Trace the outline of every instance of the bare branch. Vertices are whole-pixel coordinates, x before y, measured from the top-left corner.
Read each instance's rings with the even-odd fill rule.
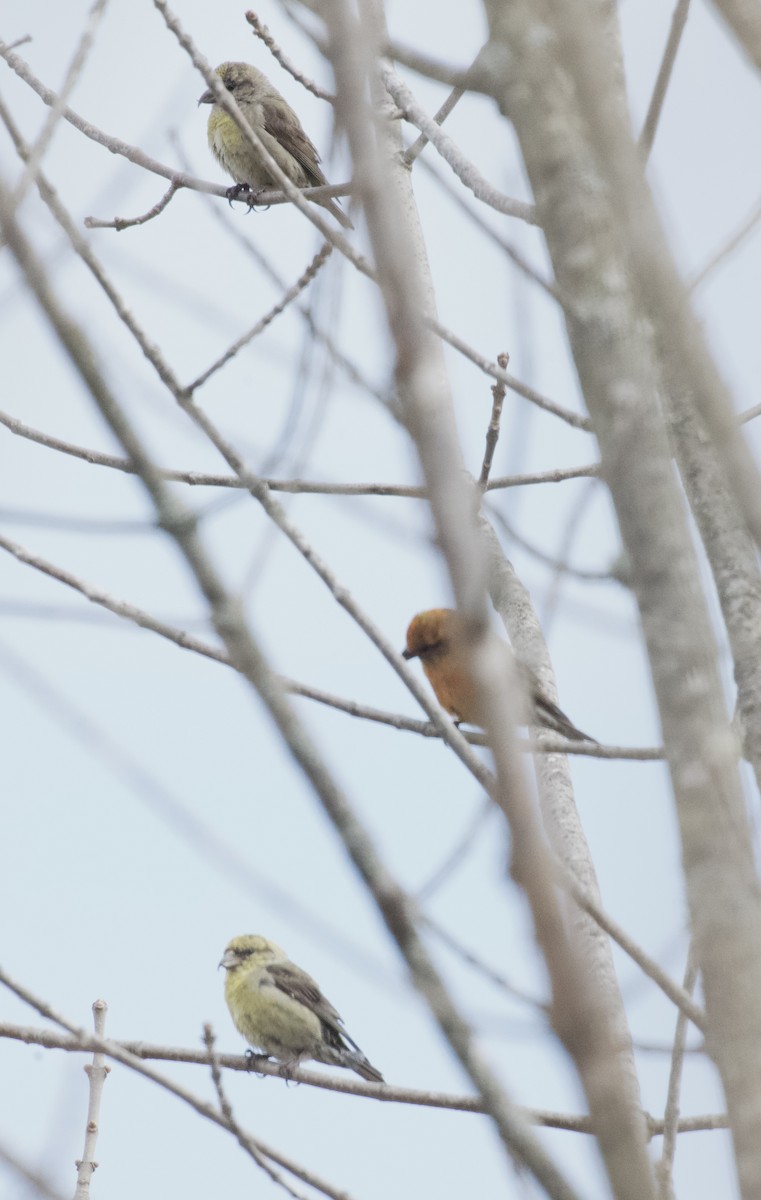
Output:
[[[399,108],[404,112],[406,119],[422,132],[463,183],[472,191],[474,195],[496,211],[522,220],[529,224],[536,224],[535,207],[524,202],[520,202],[504,195],[486,181],[472,162],[468,161],[454,142],[440,127],[435,120],[430,119],[416,103],[411,91],[393,70],[381,67],[381,76],[387,91]]]
[[[734,33],[742,48],[756,68],[761,71],[761,10],[750,0],[713,0],[714,5]]]
[[[645,158],[649,157],[655,137],[662,110],[677,54],[688,16],[690,0],[678,0],[672,18],[671,27],[654,87],[644,125],[640,137],[639,144]]]
[[[691,277],[688,282],[688,288],[692,292],[702,285],[706,280],[720,265],[726,261],[756,227],[761,219],[761,202],[757,202],[750,213],[735,232],[722,243],[702,268]],[[748,414],[741,414],[739,419],[741,423],[748,419]],[[756,409],[751,409],[752,414],[757,416]]]
[[[114,228],[118,232],[130,227],[144,224],[161,214],[171,201],[174,196],[180,188],[179,184],[173,180],[164,195],[152,208],[145,213],[133,218],[115,218],[108,220],[91,217],[86,217],[84,223],[87,228]]]
[[[256,1143],[239,1125],[234,1116],[232,1108],[223,1087],[220,1061],[215,1049],[213,1029],[211,1025],[206,1023],[203,1030],[211,1073],[221,1111],[240,1146],[244,1150],[275,1184],[281,1187],[295,1200],[307,1200],[304,1194],[292,1187],[285,1177],[270,1164],[265,1155],[261,1153]],[[327,1195],[343,1199],[346,1194],[331,1190]]]
[[[281,67],[306,89],[318,98],[333,103],[335,98],[298,70],[287,57],[270,32],[267,26],[263,24],[255,11],[250,10],[245,13],[245,18],[255,34],[264,44]]]
[[[465,90],[461,88],[455,88],[435,113],[433,119],[436,125],[440,127],[454,109],[465,94]],[[429,141],[426,135],[421,133],[414,143],[410,146],[405,155],[405,160],[410,166],[415,162]]]
[[[270,491],[283,493],[346,496],[385,496],[427,499],[424,487],[377,483],[349,483],[315,482],[303,480],[285,480],[262,476],[261,481]],[[76,445],[26,425],[17,418],[0,411],[0,424],[15,434],[52,449],[81,459],[92,464],[104,466],[129,474],[136,474],[136,468],[127,459]],[[564,482],[573,479],[599,476],[599,464],[590,464],[585,466],[554,469],[500,477],[488,481],[486,492],[515,487]],[[200,487],[246,488],[244,481],[238,475],[216,474],[160,467],[161,478]]]
[[[680,1114],[679,1098],[687,1032],[687,1017],[681,1009],[677,1018],[668,1088],[667,1102],[664,1117],[663,1147],[661,1157],[656,1167],[656,1172],[659,1188],[659,1200],[675,1200],[672,1176]],[[684,977],[684,990],[690,995],[697,981],[697,966],[691,949],[690,951]]]
[[[89,1099],[83,1155],[77,1162],[77,1181],[73,1200],[88,1200],[90,1193],[90,1181],[98,1165],[94,1157],[99,1130],[100,1108],[104,1082],[111,1068],[105,1064],[103,1052],[95,1050],[93,1062],[84,1067],[89,1079]],[[92,1005],[94,1020],[95,1036],[98,1041],[103,1041],[107,1008],[106,1001],[96,1000]]]
[[[135,1064],[153,1060],[184,1063],[209,1067],[209,1052],[128,1041],[101,1041],[83,1030],[70,1034],[0,1022],[0,1037],[76,1054],[101,1050],[105,1055],[133,1068],[160,1085],[165,1078],[148,1069],[143,1071]],[[298,1066],[292,1070],[292,1078],[301,1084],[354,1096],[363,1096],[382,1102],[401,1103],[483,1115],[484,1107],[477,1098],[369,1083],[358,1079],[326,1075]],[[526,1120],[541,1127],[591,1134],[593,1130],[589,1117],[523,1108]],[[694,1132],[727,1128],[727,1116],[719,1114],[680,1118],[679,1132]],[[218,1061],[223,1068],[250,1074],[250,1063],[244,1055],[219,1054]],[[224,1121],[216,1111],[202,1101],[191,1103],[201,1113],[226,1128]],[[278,1064],[263,1062],[256,1067],[259,1074],[282,1079]],[[651,1137],[663,1134],[664,1126],[662,1119],[647,1117]],[[169,1090],[184,1099],[190,1094],[170,1083]],[[0,982],[5,982],[4,972],[0,972]]]
[[[236,354],[264,331],[312,282],[332,253],[333,247],[329,242],[325,242],[320,248],[298,280],[288,289],[280,301],[275,305],[248,331],[242,335],[212,364],[191,383],[187,387],[188,393],[192,393],[205,384],[209,378],[227,364]]]
[[[495,383],[492,388],[493,406],[486,437],[486,445],[479,480],[479,487],[483,493],[487,488],[495,450],[499,436],[502,410],[506,390],[504,383]],[[501,353],[497,359],[498,365],[506,371],[510,356],[506,353]]]
[[[433,59],[418,49],[405,46],[393,39],[388,39],[383,48],[383,54],[393,61],[398,62],[421,75],[447,85],[454,89],[467,88],[471,82],[470,75],[471,67],[458,68]]]
[[[15,189],[14,198],[16,205],[21,205],[30,185],[34,182],[42,160],[53,137],[56,126],[66,107],[66,103],[77,82],[92,47],[95,36],[106,8],[107,0],[94,0],[84,29],[65,76],[63,84],[40,133],[30,151],[23,174]]]

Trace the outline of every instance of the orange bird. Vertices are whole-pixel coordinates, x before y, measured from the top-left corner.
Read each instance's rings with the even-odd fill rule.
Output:
[[[440,704],[456,721],[483,727],[484,723],[477,699],[475,685],[466,660],[462,620],[455,610],[439,608],[418,613],[412,620],[407,630],[406,647],[402,653],[405,659],[418,658]],[[517,662],[533,707],[533,721],[572,740],[595,742],[590,737],[576,728],[559,707],[542,694],[539,683],[527,665]],[[507,644],[502,643],[508,671],[507,656],[513,654]]]

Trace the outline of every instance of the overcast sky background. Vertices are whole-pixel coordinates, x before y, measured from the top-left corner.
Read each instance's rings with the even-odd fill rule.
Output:
[[[224,1006],[218,959],[233,934],[263,932],[316,977],[364,1051],[392,1083],[460,1092],[469,1086],[415,993],[336,836],[249,689],[229,670],[126,624],[4,554],[0,558],[0,704],[3,715],[2,966],[78,1024],[89,1026],[92,1000],[106,998],[108,1035],[193,1047],[211,1020],[223,1051],[243,1049]],[[289,205],[252,213],[185,190],[159,218],[137,229],[91,231],[88,239],[136,316],[184,383],[194,378],[281,297],[242,239],[294,283],[318,246],[316,231]],[[330,481],[419,482],[412,444],[382,403],[325,362],[293,306],[197,396],[256,471]],[[451,1198],[505,1186],[504,1155],[486,1118],[375,1102],[231,1074],[225,1081],[241,1123],[361,1200],[423,1192]],[[37,446],[0,428],[0,531],[88,582],[208,638],[204,604],[135,479]],[[679,265],[689,278],[742,222],[761,198],[760,85],[705,3],[694,0],[649,169]],[[223,490],[181,488],[229,585],[244,592],[252,626],[282,673],[357,701],[417,716],[419,710],[386,663],[250,498]],[[298,700],[297,705],[393,871],[413,893],[433,877],[478,813],[483,797],[443,746]],[[558,312],[418,163],[413,174],[443,322],[490,360],[508,350],[514,375],[566,406],[584,411]],[[671,792],[663,765],[571,759],[576,796],[608,911],[679,980],[685,967],[685,909]],[[633,599],[619,583],[555,578],[552,570],[503,531],[504,545],[544,619],[564,710],[602,743],[656,746],[660,734]],[[112,0],[70,106],[93,123],[169,165],[185,155],[194,174],[222,183],[196,102],[205,85],[151,3]],[[92,1199],[176,1194],[191,1198],[268,1187],[231,1138],[149,1083],[115,1066],[105,1086]],[[304,496],[284,500],[290,514],[355,598],[401,649],[410,616],[452,598],[422,501]],[[61,301],[93,339],[110,383],[162,466],[211,471],[224,466],[170,398],[35,193],[21,213]],[[82,446],[118,452],[6,253],[0,259],[3,410],[30,425]],[[87,1088],[81,1058],[3,1041],[0,1141],[70,1194],[84,1133]],[[522,899],[505,875],[508,847],[498,818],[489,817],[465,860],[427,904],[430,915],[518,986],[543,999],[545,981]],[[434,953],[514,1100],[567,1113],[584,1111],[578,1085],[535,1009],[509,998],[432,940]],[[580,515],[569,559],[584,570],[608,571],[620,552],[617,532],[602,484],[582,480],[500,493],[490,503],[535,548],[556,555],[574,512]],[[757,402],[761,364],[757,288],[761,240],[757,232],[696,291],[696,304],[739,411]],[[43,168],[76,220],[136,216],[157,202],[166,184],[60,123]],[[333,182],[350,176],[345,147],[331,148],[331,111],[282,71],[248,29],[241,5],[175,0],[175,11],[211,63],[244,58],[266,71],[299,113]],[[394,369],[377,293],[334,257],[303,299],[382,394]],[[596,462],[596,442],[508,393],[493,475]],[[89,6],[4,0],[0,38],[33,37],[19,52],[47,86],[60,87]],[[452,64],[467,65],[487,34],[480,4],[395,2],[387,4],[391,36]],[[445,128],[497,188],[530,200],[511,130],[487,99],[467,96]],[[636,127],[643,121],[672,14],[663,0],[621,3],[627,73]],[[701,1198],[737,1194],[724,1133],[682,1137],[676,1160],[676,1194]],[[478,473],[491,404],[490,382],[462,357],[446,351],[465,460]],[[635,1039],[665,1045],[673,1034],[674,1010],[628,961],[616,956]],[[587,1197],[607,1194],[594,1150],[582,1136],[549,1132],[541,1136]],[[330,88],[323,62],[275,2],[256,10],[294,63]],[[30,140],[49,110],[0,62],[0,94]],[[713,1068],[693,1055],[685,1067],[684,1114],[723,1110]],[[548,273],[537,232],[463,197],[488,225]],[[638,1054],[644,1107],[662,1115],[669,1056]],[[402,71],[429,113],[439,108],[447,89]],[[164,1068],[208,1098],[213,1088],[204,1068]],[[39,1025],[36,1015],[3,990],[0,1018]],[[1,132],[0,173],[12,185],[21,172],[6,132]],[[0,1165],[0,1200],[22,1195],[18,1177]],[[452,173],[429,148],[423,158],[451,185]],[[354,240],[367,248],[361,217]]]

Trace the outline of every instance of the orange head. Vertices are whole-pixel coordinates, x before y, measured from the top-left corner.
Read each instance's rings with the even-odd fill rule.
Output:
[[[461,619],[455,610],[444,608],[436,608],[419,613],[412,620],[407,630],[405,650],[402,652],[405,659],[420,658],[423,664],[446,655],[462,638]]]
[[[409,624],[403,656],[407,659],[420,658],[425,673],[442,707],[457,720],[480,725],[472,679],[462,652],[463,634],[461,618],[454,609],[436,608],[417,614]]]

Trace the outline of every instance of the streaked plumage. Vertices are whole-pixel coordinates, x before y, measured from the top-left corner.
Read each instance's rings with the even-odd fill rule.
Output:
[[[412,619],[407,631],[406,647],[402,655],[407,659],[418,658],[440,704],[456,721],[483,727],[482,714],[479,709],[475,686],[466,660],[461,619],[455,610],[440,608],[421,612]],[[539,684],[529,667],[518,662],[533,709],[527,720],[559,733],[572,740],[595,741],[575,726],[556,704],[543,695]],[[501,642],[505,656],[513,654],[506,643]],[[506,656],[506,672],[510,664]]]
[[[243,935],[230,940],[220,964],[226,968],[225,997],[236,1028],[252,1046],[289,1067],[307,1059],[352,1070],[366,1080],[383,1083],[383,1078],[345,1031],[341,1017],[324,996],[314,979],[291,961],[280,947],[259,935]]]

